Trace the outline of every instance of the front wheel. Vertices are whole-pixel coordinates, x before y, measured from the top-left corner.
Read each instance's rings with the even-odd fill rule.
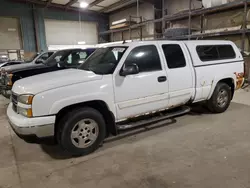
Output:
[[[231,102],[232,96],[231,88],[225,83],[218,83],[211,98],[209,99],[208,103],[208,107],[211,112],[216,113],[220,113],[225,112],[228,108]]]
[[[57,136],[60,146],[68,152],[73,155],[86,155],[96,150],[103,141],[106,135],[105,122],[100,112],[92,108],[84,107],[86,108],[81,108],[74,110],[66,115],[59,123],[58,127],[59,125]]]

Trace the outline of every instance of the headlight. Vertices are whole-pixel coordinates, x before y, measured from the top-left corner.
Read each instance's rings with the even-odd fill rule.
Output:
[[[23,104],[31,105],[32,103],[32,102],[34,95],[21,95],[19,96],[18,97],[18,102],[22,103]]]
[[[13,74],[7,74],[5,78],[5,82],[8,86],[12,86],[13,85],[12,80]]]
[[[23,116],[31,118],[33,116],[32,109],[31,108],[25,109],[27,108],[23,108],[18,106],[17,109],[17,113],[23,115]]]

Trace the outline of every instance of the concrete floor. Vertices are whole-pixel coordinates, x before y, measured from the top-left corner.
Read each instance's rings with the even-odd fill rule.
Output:
[[[0,97],[1,108],[0,119],[1,128],[0,135],[0,188],[42,188],[46,187],[61,188],[76,187],[99,188],[181,188],[185,187],[210,188],[222,187],[233,188],[250,187],[249,171],[250,167],[250,93],[247,89],[236,93],[234,101],[226,113],[215,115],[195,110],[190,114],[150,127],[140,129],[125,133],[119,137],[108,139],[102,148],[90,155],[84,157],[74,158],[70,158],[56,146],[31,144],[26,143],[18,138],[12,131],[7,122],[5,112],[5,108],[8,101]]]

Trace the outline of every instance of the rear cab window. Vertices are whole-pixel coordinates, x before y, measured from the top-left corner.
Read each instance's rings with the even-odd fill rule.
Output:
[[[184,54],[179,44],[163,44],[162,47],[167,64],[168,68],[171,69],[181,68],[186,67],[186,62]]]

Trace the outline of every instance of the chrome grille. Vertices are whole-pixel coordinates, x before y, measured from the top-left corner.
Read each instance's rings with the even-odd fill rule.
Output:
[[[12,92],[11,96],[11,100],[13,104],[13,109],[16,113],[17,111],[17,107],[18,99],[18,95]]]

